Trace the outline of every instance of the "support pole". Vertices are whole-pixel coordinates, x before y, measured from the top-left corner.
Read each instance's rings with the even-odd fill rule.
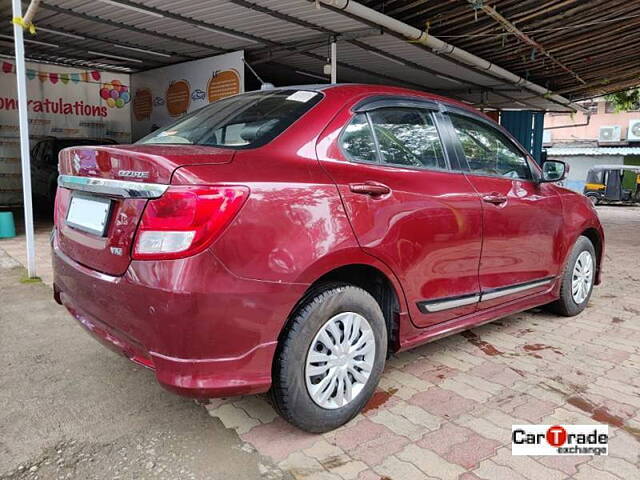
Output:
[[[331,43],[331,83],[333,84],[337,83],[337,43],[335,37],[333,37]]]
[[[32,278],[36,277],[35,247],[34,242],[33,216],[31,182],[30,153],[28,122],[26,72],[24,56],[23,27],[14,22],[13,26],[15,50],[17,91],[19,120],[20,148],[23,194],[27,255],[27,264],[28,276]],[[22,18],[21,0],[12,0],[13,18]]]

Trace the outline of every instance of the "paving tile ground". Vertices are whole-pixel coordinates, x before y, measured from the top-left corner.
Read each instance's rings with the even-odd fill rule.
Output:
[[[388,400],[335,431],[321,435],[303,433],[279,419],[264,396],[214,399],[205,407],[243,440],[297,479],[373,480],[446,479],[623,479],[640,479],[640,208],[608,206],[598,208],[607,236],[603,282],[596,290],[587,309],[578,318],[560,318],[538,309],[517,314],[451,337],[394,356],[388,361],[377,396]],[[509,443],[512,424],[608,424],[611,437],[608,457],[571,456],[563,457],[512,457]],[[0,241],[0,247],[20,259],[16,240]]]

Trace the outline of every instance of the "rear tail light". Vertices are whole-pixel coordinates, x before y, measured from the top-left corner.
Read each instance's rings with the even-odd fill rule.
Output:
[[[213,241],[230,223],[237,214],[249,195],[248,186],[221,186],[211,187],[189,186],[171,186],[160,198],[149,201],[146,206],[138,229],[131,258],[140,260],[151,259],[172,259],[186,257],[200,252],[210,245]]]

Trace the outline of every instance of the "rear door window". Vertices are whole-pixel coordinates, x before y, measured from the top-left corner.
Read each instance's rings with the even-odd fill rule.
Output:
[[[442,143],[431,112],[417,108],[395,107],[387,107],[355,115],[343,131],[340,138],[340,144],[343,151],[350,160],[360,162],[378,162],[383,164],[419,168],[448,169]]]
[[[446,169],[446,164],[442,144],[430,111],[411,108],[383,108],[371,112],[370,117],[380,150],[382,162],[387,164],[414,167],[422,167],[440,169]]]

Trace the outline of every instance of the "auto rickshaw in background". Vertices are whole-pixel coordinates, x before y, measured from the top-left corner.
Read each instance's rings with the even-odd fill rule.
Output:
[[[640,203],[640,166],[624,165],[597,165],[588,170],[586,182],[583,193],[596,205],[600,203],[611,202]]]

